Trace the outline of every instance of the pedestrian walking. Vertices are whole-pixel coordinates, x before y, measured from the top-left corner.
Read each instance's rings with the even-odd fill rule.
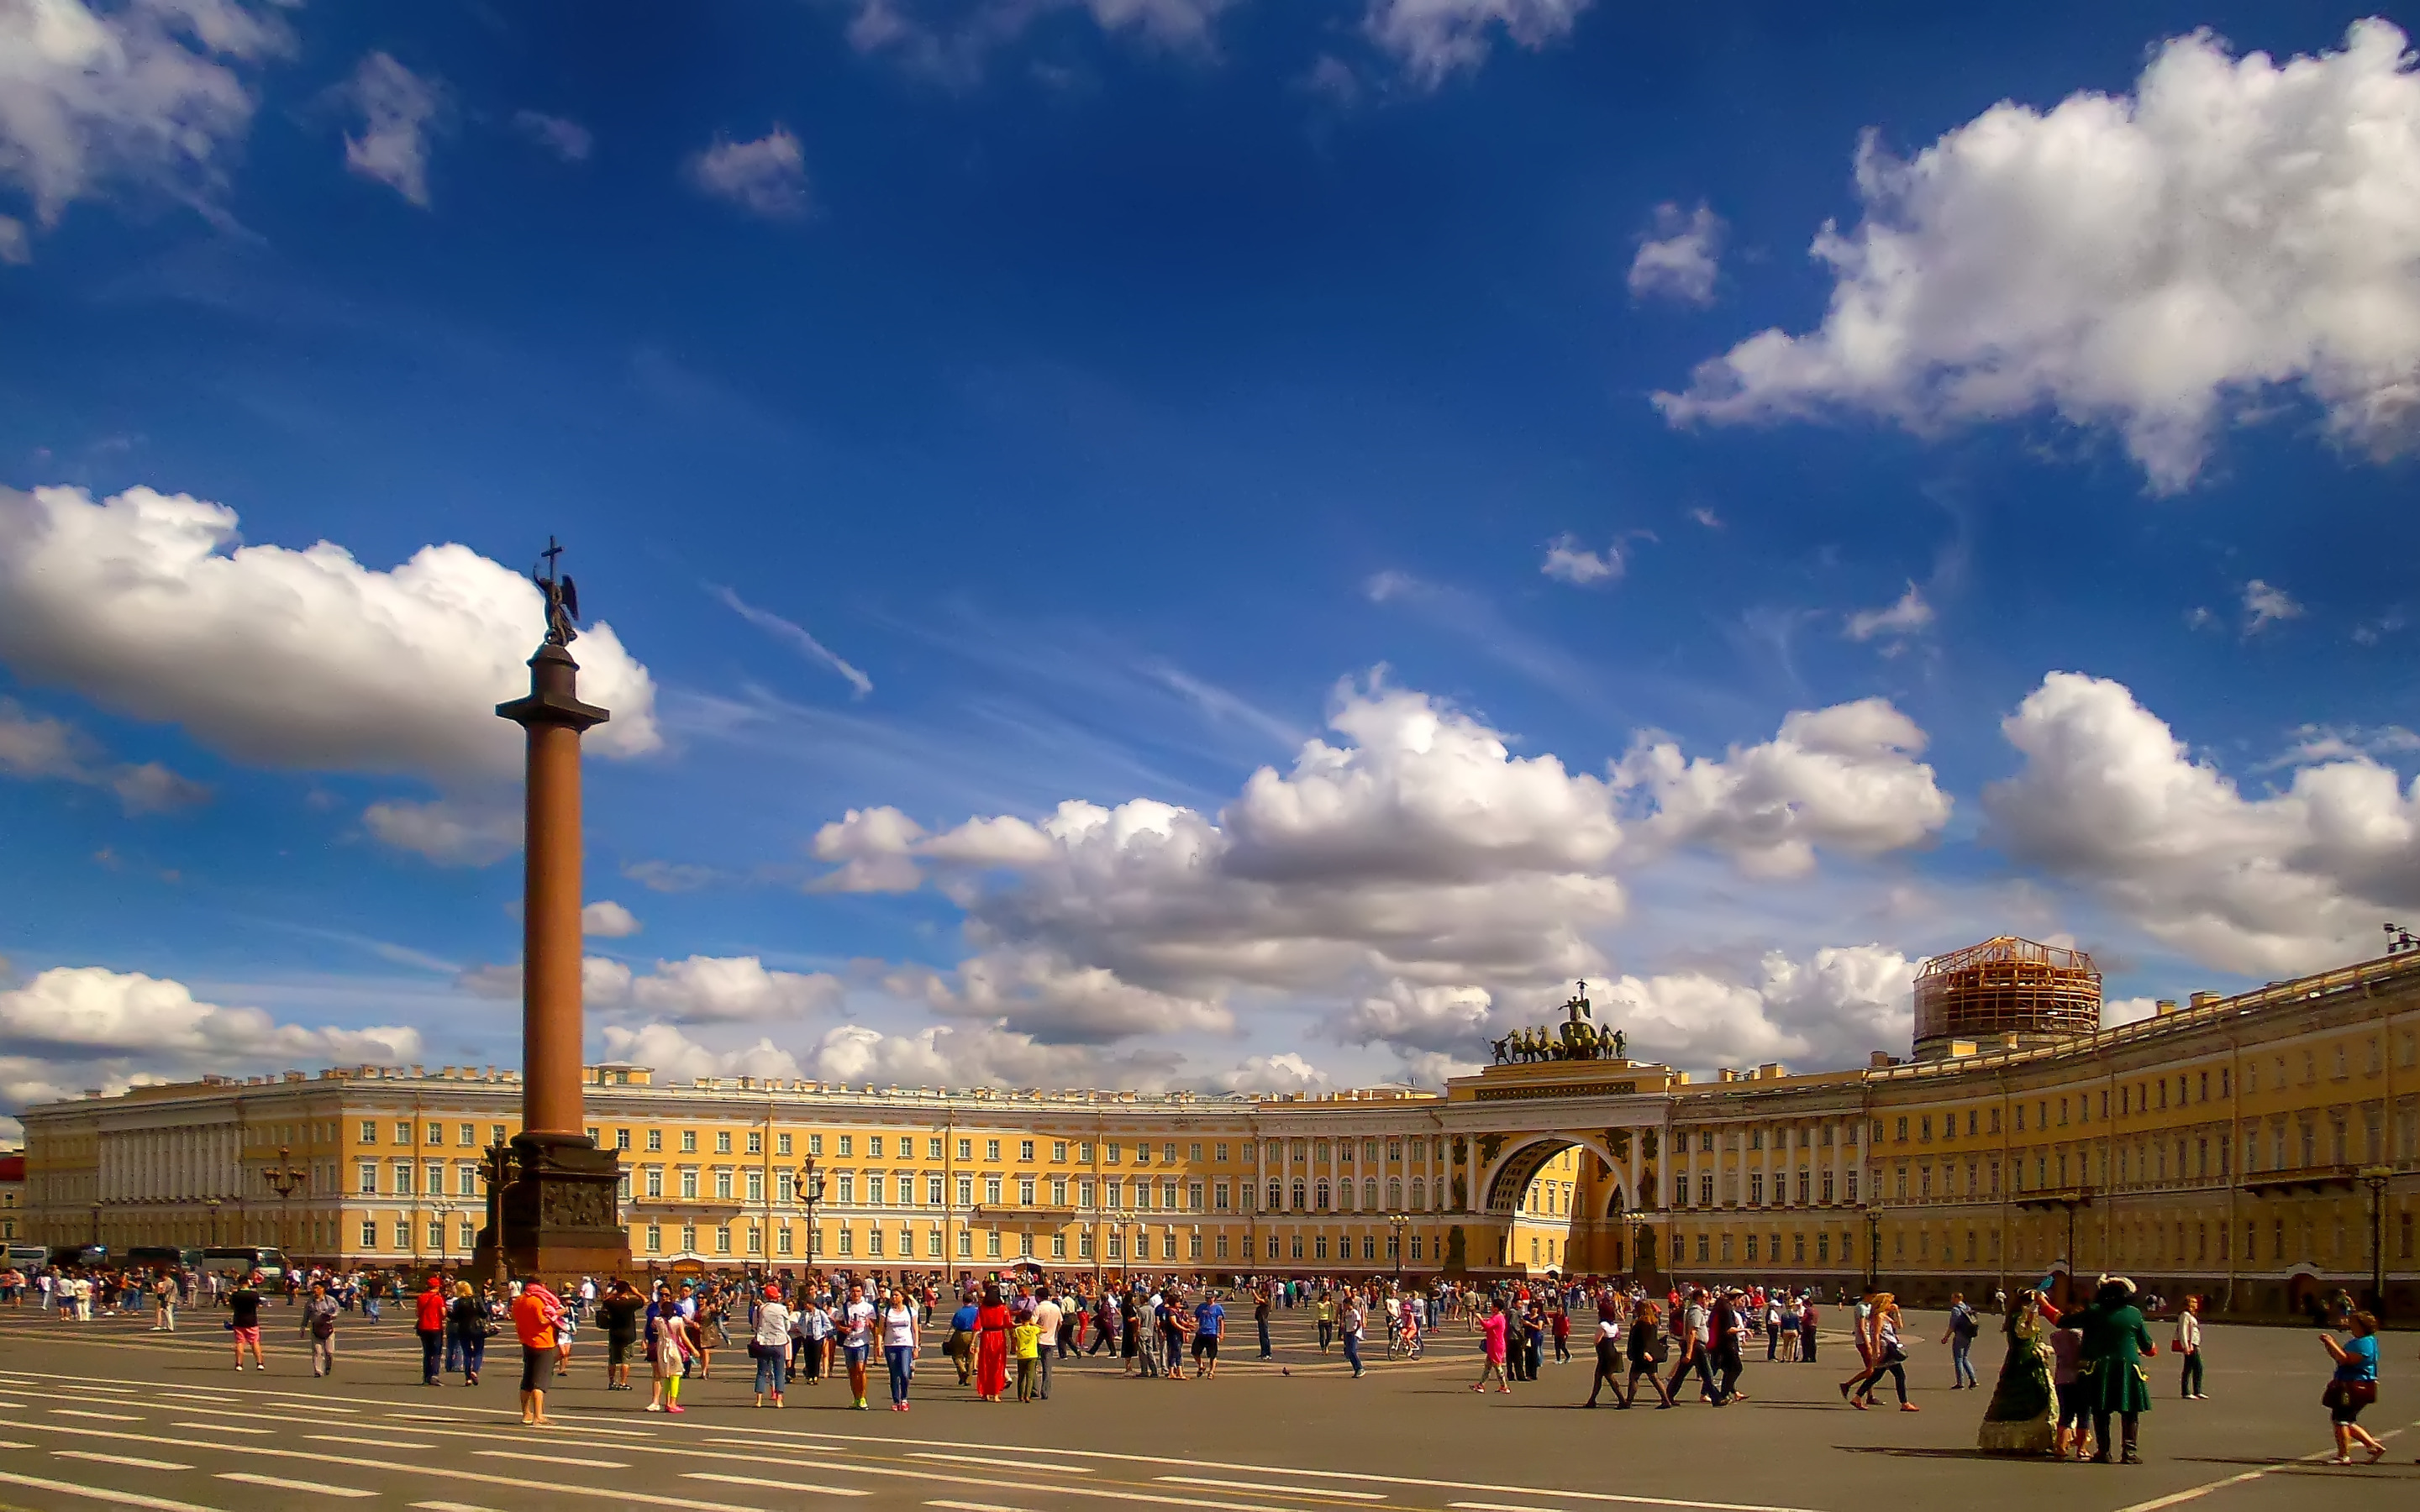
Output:
[[[1478,1381],[1470,1388],[1476,1392],[1484,1392],[1491,1376],[1497,1381],[1498,1392],[1510,1393],[1510,1383],[1505,1369],[1508,1352],[1509,1319],[1500,1304],[1491,1300],[1478,1323],[1482,1344],[1482,1369]]]
[[[1596,1408],[1601,1391],[1608,1384],[1612,1386],[1617,1406],[1621,1405],[1621,1387],[1620,1380],[1621,1327],[1609,1298],[1599,1313],[1594,1340],[1594,1363],[1590,1394],[1584,1405],[1590,1408]]]
[[[448,1306],[442,1277],[432,1273],[427,1279],[424,1289],[415,1300],[415,1331],[422,1349],[423,1386],[441,1386]]]
[[[1953,1366],[1953,1391],[1979,1384],[1970,1360],[1971,1347],[1979,1331],[1976,1313],[1960,1293],[1953,1293],[1947,1328],[1941,1342],[1950,1345]]]
[[[918,1343],[916,1314],[905,1291],[894,1288],[881,1315],[880,1327],[892,1396],[892,1411],[909,1412],[908,1396]]]
[[[335,1334],[339,1306],[328,1293],[324,1281],[314,1281],[302,1311],[302,1330],[311,1343],[312,1373],[316,1380],[333,1374],[335,1361]]]
[[[1360,1352],[1366,1326],[1367,1311],[1357,1292],[1348,1290],[1342,1304],[1340,1323],[1344,1356],[1351,1366],[1351,1378],[1358,1380],[1366,1374]]]
[[[2377,1399],[2377,1371],[2379,1355],[2375,1316],[2366,1311],[2354,1311],[2346,1321],[2351,1333],[2342,1343],[2323,1333],[2320,1340],[2336,1366],[2321,1398],[2329,1409],[2336,1453],[2331,1464],[2350,1465],[2352,1444],[2357,1441],[2369,1451],[2366,1463],[2375,1464],[2386,1454],[2384,1444],[2357,1424],[2361,1412]]]
[[[1639,1381],[1643,1377],[1659,1398],[1659,1410],[1674,1407],[1673,1396],[1659,1378],[1659,1370],[1670,1350],[1661,1326],[1661,1315],[1652,1301],[1642,1301],[1635,1313],[1626,1351],[1629,1368],[1621,1408],[1634,1407]]]
[[[1875,1391],[1885,1374],[1893,1381],[1901,1412],[1920,1411],[1908,1397],[1904,1365],[1907,1358],[1901,1333],[1902,1316],[1891,1293],[1879,1293],[1873,1303],[1873,1365],[1857,1393],[1850,1400],[1859,1411],[1870,1407]]]
[[[997,1402],[1004,1400],[1008,1382],[1008,1361],[1010,1316],[997,1283],[986,1283],[977,1321],[976,1386],[979,1399]],[[1136,1321],[1130,1305],[1127,1319],[1130,1339]]]
[[[790,1309],[783,1303],[780,1288],[769,1286],[764,1288],[748,1350],[754,1365],[754,1399],[752,1406],[761,1410],[769,1395],[774,1408],[782,1408],[790,1337]]]
[[[475,1294],[468,1282],[456,1281],[448,1306],[450,1331],[459,1350],[459,1361],[465,1386],[477,1386],[484,1363],[484,1352],[487,1342],[495,1331],[485,1302]]]
[[[1265,1361],[1274,1358],[1269,1325],[1271,1307],[1271,1300],[1267,1288],[1264,1288],[1255,1293],[1254,1318],[1258,1339],[1259,1358]]]
[[[258,1288],[259,1276],[248,1275],[229,1296],[230,1319],[228,1326],[232,1332],[236,1370],[244,1370],[243,1351],[249,1347],[257,1368],[265,1373],[266,1366],[261,1345],[260,1314],[264,1297]]]

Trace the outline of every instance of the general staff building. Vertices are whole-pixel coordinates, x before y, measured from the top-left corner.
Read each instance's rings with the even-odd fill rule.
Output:
[[[1057,1272],[1145,1267],[1220,1273],[1617,1273],[1854,1288],[1869,1275],[1916,1299],[2121,1268],[2151,1291],[2207,1293],[2212,1312],[2281,1313],[2338,1287],[2361,1294],[2381,1272],[2392,1308],[2420,1305],[2420,955],[2403,953],[2225,998],[2204,994],[2126,1026],[2099,1030],[2096,975],[2089,1018],[2050,1000],[2016,1027],[1962,1040],[1919,998],[1917,1054],[1845,1071],[1792,1075],[1777,1065],[1717,1072],[1711,1080],[1632,1059],[1544,1059],[1489,1067],[1434,1094],[1393,1088],[1264,1096],[850,1086],[741,1077],[672,1084],[630,1064],[589,1067],[583,1094],[592,1134],[622,1158],[622,1211],[637,1265],[994,1271],[1026,1258]],[[465,1260],[486,1212],[485,1150],[516,1133],[521,1088],[509,1070],[353,1067],[140,1088],[27,1109],[25,1238],[55,1245],[279,1244],[297,1257],[344,1265],[422,1266]],[[2047,949],[2005,939],[1976,948],[1993,962],[2040,962]]]

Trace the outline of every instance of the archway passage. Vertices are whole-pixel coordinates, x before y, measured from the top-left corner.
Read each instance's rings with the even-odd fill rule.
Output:
[[[1550,1132],[1528,1135],[1483,1170],[1482,1211],[1501,1222],[1495,1245],[1497,1263],[1539,1272],[1552,1267],[1567,1273],[1611,1274],[1625,1269],[1630,1239],[1620,1217],[1623,1174],[1591,1134]],[[1568,1170],[1556,1165],[1569,1154]]]

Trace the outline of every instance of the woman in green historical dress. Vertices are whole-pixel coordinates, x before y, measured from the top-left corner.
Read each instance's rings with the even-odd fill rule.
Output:
[[[2127,1277],[2103,1276],[2090,1305],[2060,1320],[2058,1327],[2076,1329],[2081,1336],[2082,1369],[2094,1423],[2097,1464],[2111,1461],[2110,1417],[2118,1416],[2122,1423],[2122,1461],[2140,1464],[2137,1443],[2137,1417],[2151,1407],[2147,1370],[2140,1361],[2158,1353],[2135,1302],[2136,1288]]]
[[[2009,1310],[2003,1331],[2008,1339],[2008,1350],[1978,1433],[1978,1448],[1990,1454],[2045,1456],[2055,1451],[2057,1412],[2053,1379],[2054,1354],[2048,1338],[2060,1315],[2040,1290],[2027,1289]]]

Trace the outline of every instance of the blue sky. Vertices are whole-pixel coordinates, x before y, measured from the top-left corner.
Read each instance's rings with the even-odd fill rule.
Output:
[[[2420,894],[2406,532],[2420,341],[2420,234],[2403,223],[2420,90],[2391,17],[2307,6],[1730,7],[1715,20],[1573,0],[950,0],[705,7],[61,5],[47,33],[0,3],[0,1102],[146,1076],[343,1058],[510,1061],[511,748],[476,722],[541,626],[505,582],[554,533],[644,697],[590,763],[590,888],[639,927],[594,938],[596,1048],[680,1068],[921,1081],[1311,1086],[1443,1075],[1589,974],[1640,1048],[1691,1066],[1901,1050],[1913,962],[2002,929],[2086,945],[2121,999],[2241,984],[2360,957]],[[246,548],[346,550],[308,602]],[[223,505],[240,524],[168,531],[143,489]],[[388,572],[453,543],[393,621]]]

